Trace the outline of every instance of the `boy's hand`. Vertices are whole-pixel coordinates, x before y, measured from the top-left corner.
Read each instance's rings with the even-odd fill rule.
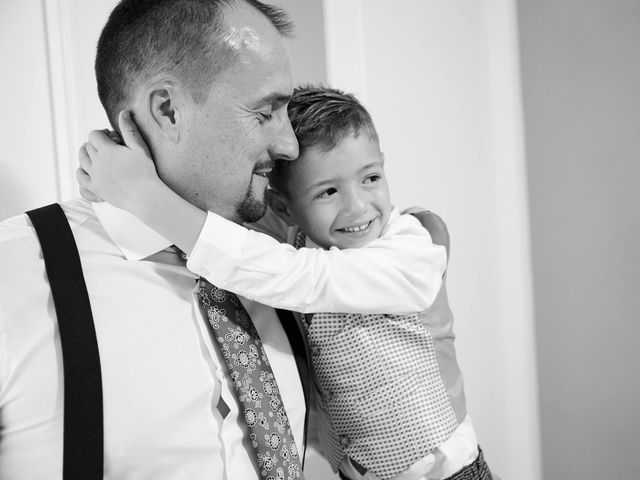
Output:
[[[91,201],[105,200],[114,205],[132,212],[139,200],[145,198],[144,193],[147,189],[160,181],[155,169],[151,155],[138,129],[129,112],[121,111],[119,117],[119,125],[125,145],[122,145],[117,134],[102,130],[97,130],[90,132],[88,141],[79,151],[79,167],[75,173],[80,186],[80,191],[83,197]]]
[[[450,250],[450,239],[448,230],[446,225],[440,216],[428,210],[426,210],[420,207],[412,207],[402,211],[403,214],[412,214],[420,221],[424,228],[428,230],[432,238],[433,243],[437,245],[441,245],[445,247],[447,254],[447,258],[449,258]]]

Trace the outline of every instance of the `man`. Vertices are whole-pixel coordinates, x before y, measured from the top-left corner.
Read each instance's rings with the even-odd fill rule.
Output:
[[[113,126],[121,109],[131,110],[154,156],[159,176],[178,194],[203,209],[214,211],[236,222],[255,222],[263,213],[267,176],[275,159],[295,160],[299,151],[285,109],[293,87],[284,40],[292,26],[283,12],[253,0],[124,0],[113,10],[99,41],[95,68],[100,98]],[[187,270],[168,242],[125,213],[106,204],[91,204],[78,198],[62,205],[79,250],[93,313],[101,363],[104,409],[104,478],[123,479],[249,479],[277,475],[271,459],[257,455],[252,443],[261,444],[266,440],[247,435],[247,419],[234,390],[234,383],[199,300],[197,278]],[[63,478],[63,365],[58,324],[39,244],[29,220],[22,215],[0,223],[0,478],[7,480]],[[256,328],[273,371],[301,461],[304,456],[306,415],[305,364],[293,359],[300,346],[282,326],[296,330],[295,322],[279,322],[275,310],[240,298]],[[299,474],[292,464],[287,473]]]

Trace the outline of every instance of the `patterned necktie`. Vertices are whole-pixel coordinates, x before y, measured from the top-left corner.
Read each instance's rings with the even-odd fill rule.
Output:
[[[247,426],[246,430],[254,450],[261,476],[268,480],[278,480],[303,478],[299,455],[276,381],[271,368],[262,342],[250,317],[235,294],[218,288],[201,277],[199,296],[201,308],[212,329],[213,335],[226,364],[229,376],[233,379],[235,393]]]

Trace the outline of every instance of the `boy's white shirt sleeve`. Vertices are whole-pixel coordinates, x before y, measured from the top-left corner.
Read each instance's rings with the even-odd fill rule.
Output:
[[[273,307],[302,312],[386,313],[393,314],[422,311],[430,307],[440,289],[446,266],[446,253],[443,246],[434,245],[428,232],[413,215],[400,215],[395,208],[382,236],[361,248],[344,249],[296,248],[285,243],[280,243],[267,235],[253,231],[210,212],[188,261],[187,266],[191,271],[206,278],[216,286],[247,298]]]

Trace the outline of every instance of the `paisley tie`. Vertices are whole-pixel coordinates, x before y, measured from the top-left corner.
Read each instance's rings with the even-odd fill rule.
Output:
[[[214,339],[224,359],[229,375],[234,383],[234,390],[247,427],[246,432],[253,447],[262,479],[274,480],[303,478],[300,458],[276,381],[260,337],[250,317],[235,294],[218,288],[201,277],[199,296],[201,308],[212,329]]]

